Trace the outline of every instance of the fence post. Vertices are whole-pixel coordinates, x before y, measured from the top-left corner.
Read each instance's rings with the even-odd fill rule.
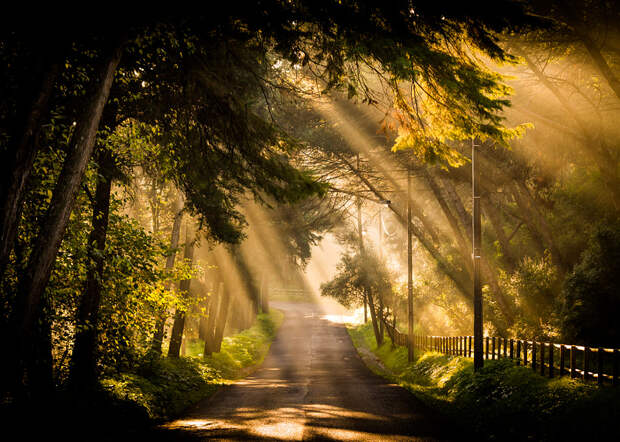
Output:
[[[491,359],[496,359],[496,354],[495,356],[496,348],[496,339],[494,336],[492,339],[492,352]]]
[[[486,336],[486,350],[485,355],[486,353],[486,358],[488,361],[489,357],[489,351],[490,337],[488,336]]]
[[[514,341],[511,337],[510,342],[510,359],[514,359]]]
[[[554,373],[554,348],[555,348],[553,343],[550,343],[550,347],[549,358],[548,357],[549,363],[549,377],[553,379]]]
[[[523,343],[523,363],[524,367],[527,367],[528,363],[528,355],[527,353],[528,341],[524,340]]]
[[[598,377],[597,381],[599,385],[603,385],[603,348],[599,347],[597,351],[598,351]]]
[[[520,365],[521,359],[521,342],[519,339],[517,342],[517,351],[516,353],[517,365]]]
[[[532,341],[532,368],[534,371],[536,370],[537,358],[536,341]]]
[[[571,378],[575,378],[576,376],[576,349],[574,345],[571,345],[570,350],[570,374]]]
[[[541,376],[544,376],[545,364],[545,343],[541,341],[540,346],[540,372]]]
[[[560,362],[559,375],[560,377],[564,375],[565,371],[565,347],[562,343],[560,346]]]
[[[584,347],[584,351],[583,372],[583,381],[587,381],[589,377],[590,359],[590,348],[588,347]]]
[[[503,338],[504,342],[503,345],[504,343],[503,355],[505,359],[507,356],[507,345],[508,341],[507,338]]]

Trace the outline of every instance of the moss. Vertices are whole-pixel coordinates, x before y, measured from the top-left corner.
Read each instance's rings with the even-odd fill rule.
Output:
[[[620,431],[616,424],[620,409],[620,390],[612,387],[600,387],[569,378],[559,378],[551,379],[541,376],[528,367],[518,366],[506,359],[487,361],[482,369],[474,374],[472,359],[444,355],[436,352],[427,352],[417,355],[417,359],[410,365],[407,361],[407,353],[405,347],[393,347],[389,340],[377,349],[370,324],[349,327],[349,332],[356,347],[373,351],[386,367],[386,371],[383,375],[405,387],[425,403],[449,416],[463,426],[470,429],[482,440],[574,440],[580,438],[586,440],[620,440]]]

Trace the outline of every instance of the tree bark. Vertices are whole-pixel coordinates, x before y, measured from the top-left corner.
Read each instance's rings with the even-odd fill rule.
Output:
[[[518,262],[518,258],[514,251],[512,246],[503,229],[500,215],[496,212],[496,208],[489,204],[485,204],[481,207],[489,220],[501,247],[505,263],[510,271],[514,271]]]
[[[98,162],[100,178],[97,183],[94,198],[92,224],[92,229],[88,238],[88,263],[85,289],[79,304],[75,340],[72,357],[71,378],[72,385],[76,390],[95,388],[97,379],[96,362],[96,349],[98,316],[101,298],[104,267],[104,253],[108,226],[112,179],[112,170],[114,166],[109,152],[104,152]]]
[[[448,204],[443,190],[435,179],[425,167],[423,173],[429,186],[441,208],[451,228],[460,251],[465,258],[464,262],[465,262],[470,273],[472,268],[470,260],[466,258],[470,255],[470,248],[457,219]]]
[[[176,309],[173,326],[171,333],[170,343],[168,353],[168,358],[179,358],[181,346],[183,339],[183,335],[185,323],[186,313],[184,309],[178,308]],[[184,259],[188,261],[191,265],[193,262],[194,249],[193,238],[192,239],[193,233],[188,221],[188,225],[186,229],[186,239],[184,251]],[[181,296],[188,297],[191,281],[191,279],[181,280],[180,287]]]
[[[182,198],[179,196],[176,200],[174,206],[175,215],[172,228],[171,235],[170,245],[172,252],[167,258],[165,267],[166,273],[173,269],[178,247],[179,243],[180,231],[183,215],[183,205]],[[165,309],[158,314],[151,347],[151,351],[158,355],[160,355],[162,351],[162,345],[164,337],[167,314]],[[165,289],[170,289],[170,284],[168,283]]]
[[[0,187],[0,280],[2,280],[14,242],[25,196],[24,192],[26,184],[29,178],[38,149],[38,144],[37,140],[42,118],[46,111],[48,102],[52,94],[53,87],[59,74],[59,64],[52,64],[44,76],[40,91],[33,104],[27,119],[21,138],[16,147],[11,166],[7,168],[9,173],[3,178]]]
[[[262,313],[267,314],[269,313],[269,299],[268,286],[269,282],[266,270],[264,271],[262,276],[260,292],[261,305],[261,309]]]
[[[537,208],[529,192],[523,183],[515,182],[513,185],[513,195],[518,206],[524,213],[524,220],[528,228],[538,241],[549,249],[554,264],[558,269],[561,275],[565,274],[567,270],[564,259],[555,243],[555,239],[549,225]]]
[[[207,326],[205,332],[205,342],[203,355],[206,357],[210,355],[215,351],[216,345],[216,338],[218,317],[219,311],[222,307],[224,286],[223,282],[219,282],[213,287],[217,287],[217,293],[214,289],[213,298],[211,301],[211,306],[207,320]]]
[[[223,283],[219,283],[221,284],[221,292],[222,296],[219,309],[216,323],[214,343],[214,352],[219,352],[221,349],[221,345],[223,338],[226,325],[231,298],[229,293]]]
[[[40,320],[41,308],[41,299],[50,277],[55,259],[59,248],[81,183],[89,160],[92,154],[96,135],[103,110],[108,98],[116,70],[121,58],[122,48],[119,46],[113,50],[99,71],[94,90],[89,103],[77,125],[72,143],[73,147],[65,161],[53,194],[51,202],[38,235],[34,242],[26,272],[20,281],[18,291],[18,308],[16,313],[17,328],[20,334],[19,345],[19,360],[22,365],[19,376],[31,371],[36,342],[34,341],[32,332],[36,323]]]
[[[377,346],[381,346],[383,342],[383,336],[380,331],[379,327],[378,320],[375,308],[375,303],[370,289],[364,289],[366,299],[368,300],[368,305],[371,317],[371,320],[375,337],[376,338]]]

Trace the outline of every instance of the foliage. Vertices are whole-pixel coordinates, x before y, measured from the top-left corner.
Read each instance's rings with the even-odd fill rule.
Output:
[[[354,255],[347,254],[343,255],[337,268],[338,272],[334,278],[330,281],[321,285],[321,295],[333,297],[335,299],[345,307],[356,307],[363,304],[365,289],[375,295],[383,296],[387,297],[391,295],[392,287],[389,273],[384,264],[374,252],[369,250],[365,250],[361,253],[357,253]]]
[[[385,342],[381,348],[373,350],[389,370],[380,373],[402,385],[423,401],[446,414],[462,427],[464,432],[470,432],[482,440],[529,440],[552,441],[596,438],[602,440],[612,440],[620,436],[614,419],[620,408],[620,393],[617,389],[597,386],[568,378],[549,379],[539,375],[530,368],[518,366],[508,359],[486,361],[483,369],[474,374],[471,359],[429,352],[419,355],[414,363],[408,365],[401,357],[407,353],[404,347],[392,347],[391,343]],[[348,328],[353,341],[358,348],[367,348],[363,336],[372,334],[371,327],[367,324]]]
[[[563,328],[566,338],[574,342],[595,346],[595,345],[616,347],[620,346],[620,329],[618,325],[618,318],[620,314],[620,280],[618,276],[620,272],[620,226],[612,224],[598,227],[590,237],[589,246],[583,253],[581,260],[575,267],[572,273],[567,277],[564,288],[564,305],[562,311]]]
[[[557,273],[557,269],[553,264],[550,256],[547,252],[542,258],[524,257],[518,267],[512,274],[509,281],[504,281],[507,293],[512,296],[520,314],[511,330],[511,333],[524,339],[551,340],[557,340],[559,336],[559,325],[558,312],[560,308],[560,302],[557,295],[559,291],[559,279]]]
[[[191,405],[213,392],[220,386],[247,373],[247,369],[261,363],[266,354],[278,328],[282,321],[283,313],[273,309],[268,315],[262,314],[257,317],[257,321],[251,328],[232,336],[226,337],[222,344],[222,350],[205,359],[199,356],[190,356],[177,359],[163,358],[149,358],[142,360],[140,364],[132,369],[103,379],[101,385],[112,401],[131,403],[141,409],[153,420],[169,419],[177,416]]]

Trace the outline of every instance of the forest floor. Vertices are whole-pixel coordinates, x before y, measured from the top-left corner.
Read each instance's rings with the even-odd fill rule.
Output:
[[[343,324],[334,321],[317,303],[277,303],[277,307],[285,312],[285,319],[261,368],[246,378],[223,388],[208,399],[200,403],[182,418],[168,423],[149,436],[148,440],[194,440],[210,438],[221,440],[421,440],[433,441],[459,439],[455,427],[404,389],[369,371],[358,355]]]

